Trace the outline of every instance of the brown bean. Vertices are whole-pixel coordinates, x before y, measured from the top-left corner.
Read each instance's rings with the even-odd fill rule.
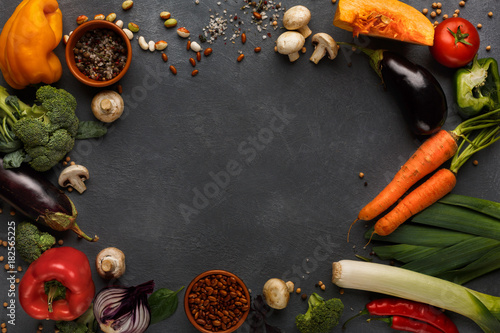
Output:
[[[199,50],[196,54],[197,60],[198,62],[201,61],[201,53]]]
[[[204,51],[204,55],[207,56],[211,55],[213,51],[212,48],[206,48]]]
[[[259,53],[261,51],[261,47],[255,47],[254,50],[255,53]]]
[[[169,68],[172,73],[172,74],[176,75],[177,74],[177,70],[172,64]]]
[[[186,50],[188,50],[189,51],[191,47],[191,41],[189,40],[187,41]]]
[[[246,35],[247,34],[243,33],[241,35],[241,40],[242,44],[245,44],[246,42]]]
[[[240,54],[237,59],[238,62],[241,62],[244,58],[244,54]]]
[[[168,57],[167,54],[163,53],[162,54],[162,58],[164,62],[167,62],[168,61]]]
[[[189,58],[190,65],[191,64],[194,68],[196,66],[196,62],[194,58]]]

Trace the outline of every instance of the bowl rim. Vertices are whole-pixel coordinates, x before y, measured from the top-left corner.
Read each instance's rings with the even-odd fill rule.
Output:
[[[104,20],[93,20],[84,23],[77,27],[70,35],[67,42],[65,50],[65,55],[66,63],[70,71],[77,80],[89,86],[96,87],[105,87],[116,83],[125,75],[131,65],[132,55],[132,45],[124,30],[112,22]],[[109,29],[114,31],[123,39],[127,49],[127,59],[124,67],[116,77],[107,81],[98,81],[89,78],[85,75],[77,68],[75,63],[73,49],[77,42],[84,34],[86,32],[92,29]]]
[[[249,303],[251,301],[248,287],[245,284],[242,279],[235,274],[225,270],[217,269],[212,269],[204,272],[196,276],[190,283],[187,287],[185,292],[184,299],[184,309],[187,317],[193,326],[201,332],[206,333],[213,333],[213,331],[205,329],[198,324],[195,320],[189,309],[189,305],[188,301],[190,292],[194,284],[199,280],[209,275],[215,275],[220,274],[235,278],[238,284],[242,286],[244,293]],[[239,328],[245,321],[251,309],[246,310],[242,316],[239,320],[237,324],[226,330],[217,331],[223,333],[228,333],[233,332]]]

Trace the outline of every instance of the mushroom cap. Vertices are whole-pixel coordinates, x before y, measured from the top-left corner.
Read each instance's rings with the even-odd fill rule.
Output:
[[[290,8],[284,13],[283,20],[283,24],[286,29],[291,30],[296,30],[308,24],[311,18],[311,13],[308,8],[302,5],[297,5]]]
[[[277,44],[277,51],[281,54],[287,55],[293,53],[297,52],[301,50],[305,43],[305,38],[301,33],[294,31],[286,31],[279,36],[276,42]]]
[[[315,50],[311,56],[310,60],[316,63],[327,54],[329,59],[331,60],[335,59],[338,53],[338,46],[334,39],[330,35],[326,33],[318,33],[312,36],[312,42],[315,47]]]
[[[124,103],[123,99],[120,94],[114,91],[110,90],[105,90],[96,94],[92,100],[91,104],[91,108],[93,113],[96,118],[103,122],[109,123],[114,121],[118,119],[123,113],[124,109]]]
[[[271,308],[278,309],[283,309],[287,306],[290,296],[290,292],[288,287],[284,281],[280,279],[276,278],[270,278],[265,284],[263,288],[263,295],[266,302]]]
[[[71,165],[64,169],[59,176],[58,180],[58,184],[61,186],[66,187],[71,185],[70,181],[69,183],[70,178],[77,176],[78,178],[86,180],[89,179],[89,173],[88,169],[84,166],[74,164],[76,165]]]
[[[117,278],[123,275],[125,272],[126,267],[125,262],[125,256],[122,251],[115,247],[109,247],[100,251],[97,256],[95,261],[97,271],[100,276],[104,278]],[[107,265],[110,264],[106,261],[110,261],[114,264],[111,265]]]

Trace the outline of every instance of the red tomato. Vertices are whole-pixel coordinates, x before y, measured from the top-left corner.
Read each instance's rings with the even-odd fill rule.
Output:
[[[464,18],[454,17],[443,21],[435,27],[434,45],[430,47],[430,51],[433,57],[441,64],[447,67],[454,68],[462,67],[471,62],[479,49],[480,41],[480,37],[474,25]]]

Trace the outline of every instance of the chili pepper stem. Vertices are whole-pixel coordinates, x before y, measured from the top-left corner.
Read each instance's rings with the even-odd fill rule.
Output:
[[[53,302],[58,290],[58,287],[54,284],[50,286],[49,291],[47,295],[48,299],[47,298],[48,308],[48,312],[51,313],[53,312]]]
[[[352,320],[357,318],[361,316],[369,314],[370,313],[366,310],[368,309],[365,309],[359,312],[359,313],[355,315],[350,318],[343,324],[342,329],[344,329],[346,328],[348,323]],[[369,320],[370,319],[366,320],[369,321]]]

